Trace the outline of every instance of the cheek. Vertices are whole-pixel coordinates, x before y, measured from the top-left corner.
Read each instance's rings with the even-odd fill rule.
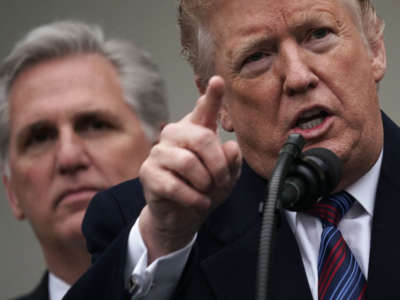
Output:
[[[329,74],[330,79],[327,80],[331,86],[336,86],[336,89],[341,90],[344,98],[347,97],[352,99],[363,98],[369,95],[371,87],[375,87],[375,83],[372,71],[372,62],[363,42],[361,40],[357,42],[347,43],[347,47],[344,46],[338,49],[329,57],[325,61],[325,62],[320,69],[322,74],[326,73]],[[369,102],[364,99],[363,103]]]
[[[129,179],[137,177],[139,169],[141,165],[148,155],[151,147],[150,143],[145,140],[136,140],[126,139],[128,140],[116,141],[108,145],[100,152],[96,149],[91,153],[95,153],[95,162],[98,168],[105,174],[105,178],[109,179],[111,184],[116,184]],[[112,147],[108,146],[112,144]]]
[[[21,175],[14,172],[12,175],[13,176],[13,190],[17,199],[18,199],[20,208],[27,220],[31,223],[34,228],[37,228],[42,223],[46,224],[50,220],[49,216],[51,216],[53,212],[51,204],[49,200],[50,198],[50,182],[46,182],[43,178],[44,174],[40,172],[35,172],[32,170]]]
[[[266,76],[260,78],[245,80],[239,84],[234,85],[231,92],[227,96],[229,114],[231,115],[236,134],[248,135],[249,137],[254,136],[264,137],[269,136],[270,138],[284,134],[282,124],[284,125],[281,104],[279,84],[276,79]]]
[[[379,102],[377,97],[376,84],[372,75],[370,66],[365,60],[355,59],[348,65],[342,65],[343,75],[336,77],[340,78],[336,84],[336,91],[339,91],[337,95],[341,102],[343,115],[349,123],[350,127],[362,128],[368,125],[370,119],[374,119],[377,114],[379,114]],[[350,64],[352,68],[348,68]]]
[[[268,90],[259,88],[261,92],[257,92],[258,97],[247,97],[240,99],[235,98],[235,101],[232,101],[230,113],[233,121],[234,130],[241,148],[244,156],[250,165],[261,174],[265,174],[269,166],[265,166],[265,162],[274,159],[287,135],[286,127],[281,125],[286,122],[281,121],[279,101],[268,99]]]
[[[20,199],[28,199],[35,198],[34,201],[37,202],[41,199],[47,199],[46,195],[50,188],[52,175],[51,173],[51,169],[48,162],[42,159],[33,161],[21,158],[19,159],[14,159],[14,161],[18,161],[19,163],[11,167],[11,176],[13,184],[13,188],[19,200]],[[32,206],[32,201],[22,201],[28,206]]]
[[[259,109],[268,106],[270,111],[277,107],[281,96],[282,83],[280,81],[277,75],[272,70],[254,78],[238,78],[227,84],[228,95],[232,98],[237,98],[236,102],[250,108]]]

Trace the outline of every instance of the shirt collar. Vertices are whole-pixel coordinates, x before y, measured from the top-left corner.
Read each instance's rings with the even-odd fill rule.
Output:
[[[49,299],[52,300],[61,300],[63,297],[67,292],[70,287],[70,285],[55,275],[53,273],[49,272]]]
[[[370,216],[373,216],[376,192],[378,183],[381,166],[382,164],[383,150],[382,150],[378,159],[372,168],[358,180],[347,188],[345,190],[354,197],[357,201],[365,210]]]
[[[354,183],[347,188],[345,190],[354,197],[364,210],[372,217],[373,215],[375,201],[376,191],[378,183],[381,166],[382,164],[383,148],[378,159],[370,170]],[[296,226],[298,219],[299,215],[297,212],[286,210],[286,214],[290,225],[293,231],[296,232]]]

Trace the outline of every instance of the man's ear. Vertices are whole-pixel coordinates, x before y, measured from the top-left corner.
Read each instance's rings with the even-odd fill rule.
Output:
[[[229,132],[234,132],[234,129],[232,121],[228,112],[226,108],[225,104],[223,104],[220,109],[218,118],[222,128],[226,131]]]
[[[371,58],[372,69],[374,76],[374,78],[376,83],[380,82],[383,78],[386,71],[387,64],[386,55],[385,43],[384,42],[382,34],[371,46],[370,44]]]
[[[21,220],[25,219],[25,215],[22,209],[19,201],[13,190],[12,186],[11,181],[7,175],[3,174],[2,179],[3,179],[3,183],[6,189],[7,197],[9,203],[11,207],[13,213],[16,219]]]

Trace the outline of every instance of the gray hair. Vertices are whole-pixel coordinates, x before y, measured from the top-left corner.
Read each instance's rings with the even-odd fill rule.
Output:
[[[152,61],[149,54],[126,41],[116,40],[106,40],[103,32],[99,26],[91,25],[76,21],[59,21],[38,27],[27,33],[15,46],[0,67],[0,158],[3,165],[7,162],[9,141],[9,112],[8,93],[16,77],[28,66],[54,58],[77,54],[99,54],[109,60],[115,67],[120,77],[120,81],[125,100],[135,112],[140,120],[144,131],[151,141],[156,141],[162,124],[168,122],[169,116],[167,104],[165,85],[160,75],[157,67]]]

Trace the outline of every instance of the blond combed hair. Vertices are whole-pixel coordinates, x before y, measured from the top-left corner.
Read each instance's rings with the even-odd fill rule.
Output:
[[[207,17],[212,9],[214,3],[219,0],[179,0],[178,17],[178,24],[180,29],[181,47],[181,52],[183,56],[191,65],[195,74],[198,78],[201,85],[205,87],[210,77],[215,74],[213,57],[216,46],[212,36],[207,27]],[[384,23],[382,19],[377,16],[376,12],[371,0],[344,0],[357,7],[357,13],[361,23],[362,29],[362,33],[370,47],[373,47],[380,39],[383,33],[384,27]]]

